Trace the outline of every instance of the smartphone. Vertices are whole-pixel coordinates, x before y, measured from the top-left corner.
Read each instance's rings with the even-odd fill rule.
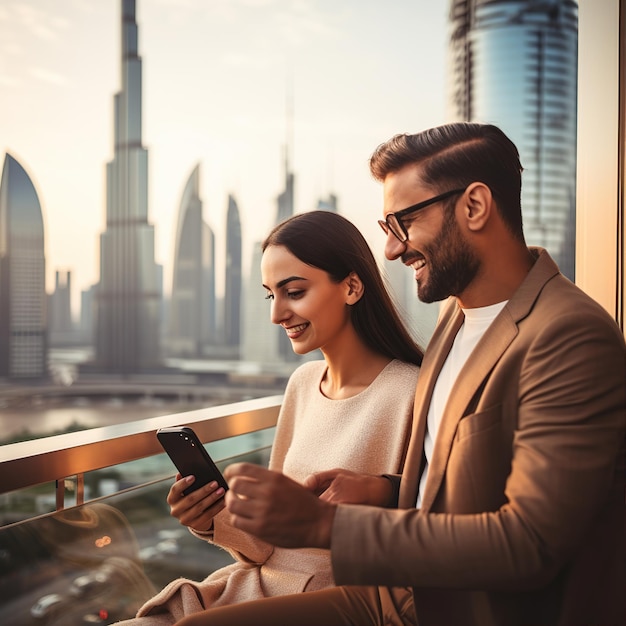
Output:
[[[228,486],[224,477],[193,430],[188,427],[168,427],[158,429],[157,434],[160,443],[182,476],[195,475],[195,482],[182,492],[186,495],[210,482],[215,481],[227,491]]]

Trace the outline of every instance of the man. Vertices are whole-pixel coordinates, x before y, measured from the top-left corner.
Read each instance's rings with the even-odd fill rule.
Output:
[[[358,624],[535,625],[624,624],[624,446],[626,414],[626,350],[621,332],[605,311],[563,276],[545,250],[527,248],[522,231],[520,200],[522,170],[516,148],[498,128],[490,125],[459,123],[393,138],[376,150],[369,165],[374,176],[383,183],[386,254],[413,269],[420,299],[430,302],[446,299],[423,363],[416,392],[414,427],[402,477],[359,476],[338,470],[310,477],[304,487],[280,475],[250,464],[235,464],[226,471],[231,488],[225,499],[237,527],[283,547],[330,547],[336,583],[345,587],[214,610],[183,620],[182,624]],[[393,604],[393,587],[412,586],[415,616]]]

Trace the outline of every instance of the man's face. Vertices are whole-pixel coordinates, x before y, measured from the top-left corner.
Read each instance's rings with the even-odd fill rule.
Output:
[[[418,290],[418,296],[421,301],[429,303],[445,299],[449,296],[460,296],[477,274],[481,263],[477,256],[463,236],[456,219],[455,212],[445,210],[446,201],[431,205],[403,219],[409,235],[407,242],[400,242],[392,233],[388,233],[384,254],[390,259],[400,258],[405,265],[413,269]],[[384,183],[384,216],[430,198],[445,190],[434,190],[421,184],[418,175],[419,169],[412,164],[393,174],[388,175]]]

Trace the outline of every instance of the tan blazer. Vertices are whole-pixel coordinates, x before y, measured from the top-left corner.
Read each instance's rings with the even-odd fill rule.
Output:
[[[624,444],[626,425],[626,347],[617,325],[601,307],[561,275],[546,251],[535,249],[538,258],[529,275],[487,331],[461,371],[445,409],[433,452],[421,510],[414,509],[422,466],[424,431],[432,389],[464,316],[453,298],[446,304],[427,351],[417,385],[413,432],[399,491],[398,510],[344,506],[338,507],[331,545],[336,584],[412,586],[419,625],[486,626],[528,625],[625,624],[624,480]]]

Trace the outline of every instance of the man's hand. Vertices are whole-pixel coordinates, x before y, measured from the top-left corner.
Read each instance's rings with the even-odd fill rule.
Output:
[[[212,528],[214,516],[225,508],[224,496],[224,489],[214,481],[184,496],[183,491],[193,484],[195,477],[189,476],[184,478],[178,473],[176,477],[176,481],[171,487],[167,497],[167,502],[170,507],[170,514],[182,524],[196,531],[206,532]]]
[[[360,504],[385,507],[390,505],[393,495],[390,481],[380,476],[361,474],[342,469],[334,469],[313,474],[307,477],[304,482],[304,486],[316,494],[323,500],[335,503],[341,503]]]
[[[293,548],[304,547],[330,548],[330,542],[336,506],[321,500],[309,490],[280,473],[247,463],[237,463],[228,467],[224,473],[230,487],[226,495],[226,506],[232,517],[232,525],[277,546]]]

